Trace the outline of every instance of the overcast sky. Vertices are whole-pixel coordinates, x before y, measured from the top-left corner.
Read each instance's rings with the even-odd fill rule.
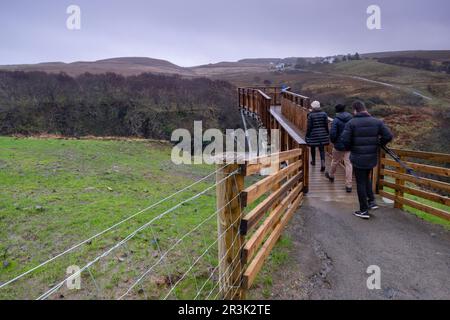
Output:
[[[17,64],[53,61],[74,62],[126,56],[141,56],[165,59],[183,66],[187,66],[257,57],[322,56],[353,52],[367,52],[414,49],[450,49],[450,0],[444,0],[273,0],[125,0],[0,0],[0,64]],[[81,7],[81,30],[68,30],[66,26],[67,15],[66,10],[71,3]],[[366,26],[367,15],[366,10],[371,3],[381,7],[381,30],[369,30]]]

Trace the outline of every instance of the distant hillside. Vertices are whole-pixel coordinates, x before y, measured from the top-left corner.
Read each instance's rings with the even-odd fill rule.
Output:
[[[272,58],[253,58],[243,59],[233,62],[222,62],[190,67],[182,67],[165,60],[142,57],[119,57],[95,61],[80,61],[71,63],[53,62],[48,62],[36,64],[14,65],[8,65],[0,66],[0,70],[13,71],[41,71],[51,73],[58,73],[63,72],[72,76],[77,76],[87,72],[94,74],[100,74],[110,72],[126,76],[137,75],[143,73],[172,74],[178,74],[187,77],[191,77],[239,75],[245,73],[260,73],[267,72],[271,63],[275,64],[281,62],[293,66],[297,63],[298,57]],[[414,61],[418,59],[428,60],[433,67],[440,66],[450,61],[450,50],[442,50],[440,51],[406,51],[390,52],[368,53],[360,55],[362,58],[378,60],[380,62],[396,65],[426,69],[427,62],[419,61]],[[318,57],[301,57],[310,63],[320,62],[323,58]],[[432,67],[429,71],[435,71]]]
[[[230,75],[234,75],[265,72],[269,69],[269,63],[265,63],[247,62],[237,61],[239,62],[221,62],[213,64],[203,65],[190,68],[190,70],[198,76],[203,76],[208,77],[215,76]]]
[[[100,74],[110,72],[120,74],[125,76],[136,75],[143,73],[174,74],[178,74],[188,76],[196,76],[189,68],[184,68],[164,60],[139,57],[130,57],[128,58],[116,58],[101,60],[90,62],[81,62],[66,63],[56,62],[42,63],[30,65],[16,65],[0,66],[0,70],[13,71],[41,71],[51,73],[58,73],[63,72],[69,75],[74,76],[80,75],[84,73]]]
[[[382,63],[404,67],[430,71],[450,74],[450,51],[443,50],[441,51],[411,51],[389,52],[375,53],[363,55],[363,58],[370,58]]]
[[[71,63],[53,62],[25,65],[10,65],[0,66],[0,70],[9,71],[40,71],[50,73],[65,73],[71,76],[77,76],[85,73],[98,74],[102,74],[110,72],[126,76],[137,75],[144,73],[169,74],[177,74],[186,77],[198,77],[211,76],[221,74],[230,74],[254,72],[263,72],[268,70],[269,63],[237,61],[239,62],[222,62],[191,67],[182,67],[165,60],[156,59],[141,57],[121,58],[114,58],[89,62],[75,62]]]
[[[243,63],[260,64],[265,64],[267,65],[271,63],[276,63],[282,60],[282,58],[250,58],[246,59],[242,59],[237,62],[239,63]]]
[[[75,77],[71,77],[65,74],[49,74],[42,72],[24,72],[20,71],[10,72],[0,71],[0,135],[21,134],[29,135],[47,133],[68,136],[130,136],[160,139],[170,139],[172,131],[178,128],[192,129],[194,120],[203,121],[203,128],[234,128],[241,124],[235,101],[235,87],[224,81],[214,81],[206,78],[184,79],[179,76],[155,75],[150,73],[126,77],[111,73],[99,75],[85,74]]]
[[[401,51],[381,52],[362,54],[361,53],[361,57],[366,58],[373,58],[377,59],[391,57],[411,57],[441,61],[445,61],[450,60],[450,50],[411,50],[409,51]]]

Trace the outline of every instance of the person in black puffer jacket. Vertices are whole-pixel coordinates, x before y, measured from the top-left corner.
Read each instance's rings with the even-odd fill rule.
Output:
[[[312,111],[308,115],[307,123],[306,142],[310,146],[311,150],[311,156],[312,158],[311,165],[315,165],[315,160],[316,152],[315,148],[318,147],[319,149],[321,161],[321,172],[325,171],[325,149],[324,147],[330,143],[329,136],[328,117],[326,113],[322,111],[320,106],[320,102],[316,101],[311,103]]]
[[[393,138],[392,134],[382,121],[371,116],[367,111],[363,102],[355,101],[352,106],[354,113],[354,118],[347,123],[341,136],[341,141],[346,150],[351,150],[350,159],[354,168],[357,185],[357,190],[360,207],[360,211],[353,213],[357,216],[366,219],[370,218],[368,211],[370,209],[377,209],[378,207],[375,202],[371,179],[371,170],[377,165],[378,159],[378,154],[380,145],[385,145],[390,142]]]
[[[344,130],[346,123],[352,119],[352,115],[345,111],[345,106],[340,104],[335,106],[336,116],[333,121],[331,126],[330,135],[330,139],[334,146],[332,154],[332,159],[330,171],[325,174],[328,179],[332,182],[334,182],[336,170],[338,165],[343,161],[345,166],[345,186],[348,193],[352,192],[352,165],[350,159],[350,152],[345,150],[345,147],[340,138]]]

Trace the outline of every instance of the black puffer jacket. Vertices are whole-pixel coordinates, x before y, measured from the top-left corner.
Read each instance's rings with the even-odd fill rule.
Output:
[[[307,125],[306,142],[311,146],[329,145],[329,136],[328,117],[326,113],[322,111],[318,110],[319,111],[313,111],[308,114],[308,121]]]
[[[342,112],[337,114],[332,123],[330,133],[330,139],[333,144],[334,144],[334,148],[339,151],[345,151],[345,147],[344,145],[340,140],[340,138],[344,130],[346,123],[352,119],[352,115],[350,113],[346,112]]]
[[[341,136],[341,141],[345,147],[346,150],[350,150],[351,152],[350,160],[355,168],[364,169],[373,169],[377,164],[377,158],[379,146],[389,143],[393,138],[392,134],[382,121],[371,116],[370,114],[364,112],[358,114],[346,124],[344,131]]]

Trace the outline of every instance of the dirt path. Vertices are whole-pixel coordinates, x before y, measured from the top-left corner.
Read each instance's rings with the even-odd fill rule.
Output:
[[[382,205],[371,220],[367,221],[356,218],[350,213],[355,209],[353,204],[348,201],[325,201],[320,198],[308,197],[287,230],[293,240],[293,245],[290,261],[274,272],[272,299],[450,299],[450,232],[439,226],[428,223],[397,209],[392,209],[390,205]],[[369,275],[366,271],[369,265],[378,265],[381,269],[381,290],[368,290],[366,282]]]

